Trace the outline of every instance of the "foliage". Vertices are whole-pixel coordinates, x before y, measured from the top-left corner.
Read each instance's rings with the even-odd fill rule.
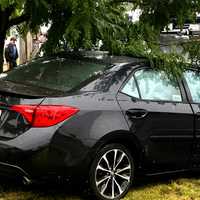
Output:
[[[159,34],[156,29],[148,23],[139,22],[135,24],[129,22],[125,26],[129,27],[123,29],[127,31],[122,35],[118,34],[115,39],[116,40],[107,41],[107,46],[103,46],[103,50],[108,49],[111,54],[116,55],[122,55],[145,58],[150,61],[151,66],[157,69],[160,69],[166,71],[170,78],[175,78],[173,77],[181,76],[183,71],[189,66],[184,56],[177,53],[176,49],[172,49],[170,53],[164,53],[161,49],[159,39]]]
[[[195,63],[197,68],[199,66],[200,56],[200,42],[195,40],[185,43],[182,46],[184,50],[183,54],[181,55],[174,51],[170,53],[166,53],[162,52],[160,48],[159,39],[160,31],[174,19],[175,19],[179,26],[182,27],[185,21],[189,19],[194,20],[196,16],[196,13],[200,11],[200,0],[191,1],[185,0],[135,0],[135,8],[138,7],[142,10],[142,14],[140,18],[140,22],[137,24],[130,25],[126,28],[127,32],[127,38],[125,43],[119,42],[125,39],[118,39],[117,42],[120,51],[117,52],[115,45],[111,45],[115,47],[113,52],[119,54],[117,53],[122,53],[126,55],[139,56],[145,57],[150,60],[151,63],[154,67],[165,70],[168,74],[172,78],[176,76],[181,76],[183,70],[189,67],[190,65]],[[188,54],[191,62],[189,64],[185,57],[185,53]]]
[[[168,54],[161,51],[162,50],[156,50],[158,51],[153,51],[147,56],[151,63],[151,65],[157,69],[164,70],[168,75],[170,79],[172,79],[183,76],[182,75],[182,72],[187,69],[190,65],[191,64],[187,63],[184,57],[175,52],[172,52]]]
[[[200,62],[200,41],[198,40],[194,40],[194,39],[186,43],[184,43],[182,44],[184,51],[184,52],[188,53],[189,57],[189,58],[194,65],[199,66]]]
[[[50,6],[50,5],[47,0],[1,0],[0,5],[0,12],[4,17],[5,18],[1,20],[6,20],[8,21],[7,28],[8,30],[11,26],[20,24],[26,21],[26,26],[27,24],[29,28],[34,28],[35,25],[41,24],[48,21],[48,14]]]
[[[108,0],[96,0],[98,1],[91,0],[87,0],[83,1],[79,0],[75,1],[71,0],[72,1],[68,1],[68,4],[63,4],[62,6],[56,7],[52,13],[51,19],[52,23],[51,29],[49,31],[49,40],[45,48],[46,51],[51,53],[60,50],[60,46],[64,45],[65,48],[73,50],[77,50],[81,48],[87,49],[91,49],[96,44],[98,40],[105,38],[112,40],[117,33],[123,34],[123,30],[119,25],[126,19],[122,13],[124,12],[124,6],[114,6],[110,4]],[[53,45],[55,48],[51,49]],[[57,31],[57,34],[54,32]]]
[[[155,26],[156,28],[161,29],[165,26],[170,22],[172,18],[176,18],[178,22],[179,25],[183,25],[184,21],[189,18],[192,18],[196,17],[196,11],[197,13],[200,9],[200,0],[150,0],[136,0],[136,4],[143,10],[141,19],[145,22],[146,21]]]
[[[45,53],[54,53],[60,51],[61,49],[66,50],[77,51],[81,49],[92,49],[97,45],[99,40],[103,40],[103,50],[108,50],[111,54],[122,55],[128,55],[140,57],[147,57],[154,66],[165,69],[165,70],[174,74],[180,74],[180,70],[183,70],[185,59],[174,52],[166,55],[160,51],[159,38],[160,30],[169,23],[172,18],[176,18],[181,27],[185,19],[189,18],[193,18],[200,9],[200,0],[191,1],[187,0],[136,0],[132,1],[124,0],[83,0],[56,0],[0,0],[0,43],[5,39],[2,33],[6,31],[14,25],[19,25],[18,30],[22,33],[29,30],[36,31],[41,24],[52,24],[48,34],[48,41],[44,47]],[[127,4],[123,2],[130,2],[134,9],[138,7],[143,11],[139,23],[134,24],[128,21],[128,17],[124,14]],[[186,44],[186,48],[191,50],[191,59],[198,60],[197,51],[198,46],[196,44],[194,48],[189,48]],[[1,65],[1,56],[0,63]]]
[[[2,71],[3,61],[3,51],[6,34],[11,27],[18,25],[23,23],[25,28],[23,29],[25,30],[29,29],[30,30],[36,30],[38,26],[39,25],[46,22],[47,24],[49,17],[49,11],[51,10],[53,1],[51,2],[47,0],[1,0],[0,3],[0,64],[1,68],[0,71]]]
[[[138,7],[142,9],[142,14],[138,23],[134,24],[128,21],[127,17],[124,13],[124,9],[128,5],[121,3],[122,1],[114,1],[100,0],[96,1],[90,0],[83,1],[79,0],[75,2],[71,1],[70,7],[71,15],[67,18],[65,17],[62,19],[60,8],[57,9],[58,13],[52,19],[52,27],[49,32],[49,40],[46,46],[45,50],[50,52],[55,51],[63,46],[69,50],[88,49],[92,49],[99,40],[103,41],[102,50],[107,50],[114,55],[124,55],[140,57],[144,57],[150,60],[150,62],[154,67],[165,70],[171,77],[180,76],[183,70],[188,67],[188,64],[183,56],[174,51],[168,54],[162,52],[160,48],[159,39],[161,29],[169,23],[172,18],[176,18],[179,25],[182,26],[185,20],[196,16],[196,12],[200,10],[200,0],[191,1],[185,0],[139,0],[131,1],[133,8]],[[195,50],[190,46],[194,44],[189,43],[190,47],[190,54],[192,57],[197,59],[197,43],[195,46]],[[59,30],[60,35],[52,36],[55,35],[55,30]],[[68,12],[62,11],[65,13],[70,13]],[[51,49],[53,45],[55,48]]]

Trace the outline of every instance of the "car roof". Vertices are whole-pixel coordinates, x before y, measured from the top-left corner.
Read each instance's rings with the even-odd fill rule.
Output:
[[[125,64],[138,63],[142,63],[146,61],[147,61],[147,59],[143,57],[139,57],[123,56],[114,56],[104,52],[105,51],[89,51],[85,52],[80,52],[76,53],[70,52],[60,52],[50,57],[53,58],[58,58],[80,60],[92,62],[97,62],[114,65],[120,64],[121,65]]]
[[[134,64],[138,64],[142,63],[141,64],[148,61],[146,60],[148,59],[135,57],[119,56],[108,56],[106,59],[107,63],[114,65],[121,65]]]

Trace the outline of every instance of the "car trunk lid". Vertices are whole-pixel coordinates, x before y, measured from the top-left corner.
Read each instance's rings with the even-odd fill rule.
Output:
[[[30,85],[22,83],[15,82],[6,80],[1,80],[0,83],[0,94],[2,93],[6,93],[12,95],[21,96],[25,96],[28,98],[34,98],[50,97],[63,96],[64,94],[64,92],[57,90],[44,88],[39,86]]]
[[[55,96],[57,92],[53,91],[48,91],[44,89],[40,88],[36,88],[32,86],[30,86],[14,83],[7,81],[0,81],[0,140],[7,140],[12,139],[22,134],[26,131],[31,127],[29,122],[27,120],[23,115],[23,114],[13,109],[14,106],[25,105],[40,105],[47,95],[48,96]]]

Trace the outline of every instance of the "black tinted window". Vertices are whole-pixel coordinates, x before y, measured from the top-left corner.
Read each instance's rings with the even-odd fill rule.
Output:
[[[64,91],[68,91],[76,87],[80,84],[93,76],[98,75],[96,74],[101,74],[105,67],[105,65],[101,64],[83,61],[77,60],[57,59],[52,60],[37,61],[30,64],[26,66],[21,67],[13,71],[11,71],[5,79],[10,81],[37,86],[46,88],[50,89],[54,89]]]

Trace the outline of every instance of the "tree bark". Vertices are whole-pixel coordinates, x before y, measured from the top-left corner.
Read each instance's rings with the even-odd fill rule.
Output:
[[[1,10],[1,6],[0,8],[0,72],[3,72],[3,68],[4,56],[3,58],[4,47],[6,36],[6,32],[8,28],[9,16],[11,15],[12,11],[11,9],[7,8],[3,11]]]
[[[0,73],[4,72],[3,71],[4,56],[3,55],[4,51],[4,47],[6,36],[6,29],[4,32],[0,32]]]
[[[1,16],[3,16],[3,14],[0,10],[0,27],[1,25],[0,30],[0,73],[4,72],[3,71],[3,67],[4,57],[3,58],[4,47],[6,36],[7,26],[6,28],[5,21],[4,22],[5,18]]]
[[[13,25],[17,25],[22,23],[23,22],[28,21],[29,17],[29,15],[25,14],[21,14],[23,15],[10,19],[8,24],[8,28],[12,27]]]

